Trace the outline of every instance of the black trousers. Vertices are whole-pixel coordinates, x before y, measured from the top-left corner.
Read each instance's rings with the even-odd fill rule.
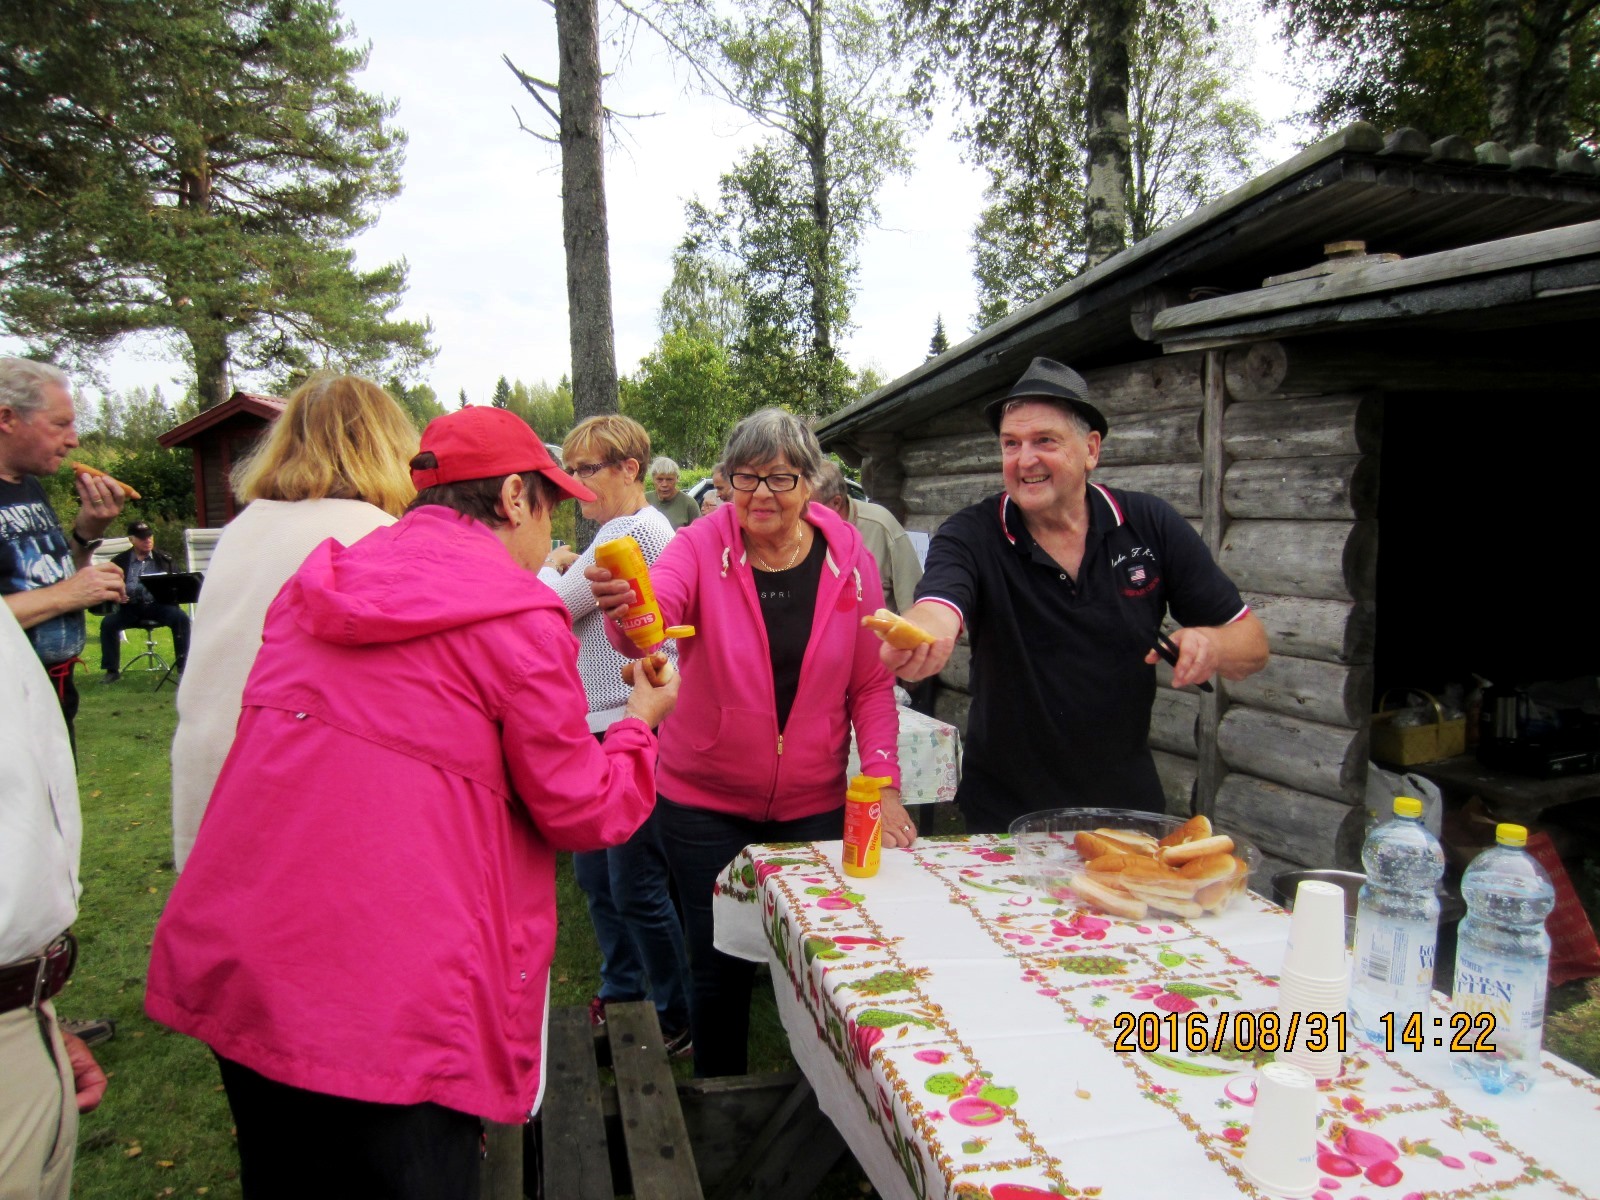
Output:
[[[252,1200],[478,1200],[483,1126],[479,1118],[431,1103],[388,1105],[335,1097],[282,1084],[218,1055],[222,1078],[236,1127],[243,1197]]]

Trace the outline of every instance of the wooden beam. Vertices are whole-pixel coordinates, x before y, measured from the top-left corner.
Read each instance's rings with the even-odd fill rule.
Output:
[[[1347,522],[1286,520],[1256,521],[1238,520],[1228,526],[1218,560],[1224,571],[1241,589],[1281,595],[1334,600],[1370,600],[1374,598],[1378,523],[1371,521]]]
[[[1224,686],[1228,700],[1263,710],[1355,729],[1368,723],[1372,711],[1373,669],[1371,665],[1350,666],[1274,653],[1263,670],[1241,681],[1227,681]]]
[[[545,1101],[539,1112],[542,1178],[562,1181],[562,1194],[576,1200],[613,1200],[614,1190],[593,1031],[586,1010],[577,1007],[551,1009],[548,1020],[545,1066],[546,1072]],[[551,1097],[559,1097],[559,1103],[550,1104]]]
[[[1355,730],[1235,705],[1225,714],[1219,729],[1219,747],[1229,769],[1351,804],[1361,801],[1365,785],[1370,736],[1367,725]]]
[[[1200,693],[1157,687],[1152,707],[1149,740],[1149,747],[1190,758],[1196,758],[1198,753],[1196,724],[1200,711]]]
[[[661,1043],[661,1035],[652,1003],[643,1001],[608,1004],[606,1014],[620,1117],[623,1123],[633,1194],[669,1200],[704,1200],[681,1108],[677,1103],[663,1103],[665,1097],[676,1101],[675,1083]]]
[[[1220,830],[1241,832],[1260,847],[1300,867],[1333,867],[1336,836],[1352,805],[1240,773],[1229,773],[1223,780],[1217,797],[1214,821]]]
[[[1202,429],[1202,477],[1200,486],[1202,538],[1214,559],[1219,559],[1229,517],[1223,495],[1229,459],[1225,443],[1225,411],[1228,403],[1224,375],[1224,358],[1220,352],[1211,351],[1205,354]],[[1213,810],[1217,789],[1225,769],[1218,746],[1218,730],[1228,705],[1226,693],[1219,688],[1212,692],[1200,694],[1196,740],[1197,744],[1196,811],[1209,816]]]
[[[1223,501],[1228,517],[1239,519],[1359,520],[1377,516],[1379,462],[1375,454],[1255,460],[1233,463],[1223,482]]]
[[[1120,417],[1111,425],[1110,433],[1103,443],[1100,460],[1101,468],[1123,465],[1198,462],[1201,458],[1202,409],[1196,407],[1159,412],[1134,414]]]
[[[1151,751],[1166,802],[1166,812],[1171,815],[1185,817],[1194,816],[1194,796],[1197,773],[1197,762],[1192,758],[1155,749]]]
[[[1253,460],[1378,453],[1381,445],[1383,403],[1380,395],[1368,394],[1312,399],[1284,399],[1230,404],[1226,412],[1224,439],[1227,452],[1235,459]]]
[[[1375,605],[1371,602],[1357,602],[1319,599],[1245,591],[1242,596],[1266,628],[1272,652],[1333,663],[1363,664],[1372,663],[1375,643]]]
[[[1157,463],[1097,468],[1092,474],[1095,481],[1119,489],[1149,493],[1164,499],[1185,517],[1198,518],[1203,516],[1203,505],[1201,496],[1203,469],[1199,462],[1187,463]]]

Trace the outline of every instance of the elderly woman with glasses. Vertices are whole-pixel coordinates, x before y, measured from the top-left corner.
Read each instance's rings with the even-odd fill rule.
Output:
[[[588,701],[590,729],[600,735],[620,714],[632,691],[621,675],[627,660],[608,642],[603,618],[583,571],[593,565],[595,546],[627,535],[637,540],[647,563],[654,563],[675,535],[669,519],[646,501],[643,479],[650,452],[649,433],[627,416],[608,414],[583,420],[565,438],[561,454],[566,470],[588,485],[595,499],[579,502],[583,516],[601,525],[589,547],[580,555],[556,551],[538,577],[555,591],[569,611],[580,646],[578,666]],[[688,968],[681,924],[670,894],[668,870],[654,813],[625,844],[605,850],[574,853],[574,876],[585,895],[602,957],[600,990],[590,1003],[591,1021],[602,1025],[606,1002],[653,999],[668,1050],[679,1056],[689,1053]],[[666,652],[676,659],[675,643]]]
[[[748,843],[840,839],[851,728],[855,730],[864,769],[892,780],[883,793],[883,846],[909,846],[917,833],[899,800],[898,723],[891,677],[880,661],[877,637],[860,624],[883,603],[878,570],[855,528],[810,499],[812,482],[824,459],[807,425],[787,412],[768,408],[736,425],[723,454],[733,499],[678,534],[651,570],[656,595],[667,624],[693,624],[698,635],[681,643],[682,703],[660,734],[657,819],[686,918],[692,979],[691,1020],[698,1076],[744,1073],[754,964],[724,955],[713,946],[712,897],[716,876]],[[629,656],[640,655],[613,619],[627,604],[628,586],[598,567],[587,570],[612,645]]]

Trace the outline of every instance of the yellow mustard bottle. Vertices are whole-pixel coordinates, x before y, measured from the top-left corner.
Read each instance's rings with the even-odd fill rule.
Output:
[[[626,535],[595,547],[595,564],[607,570],[614,578],[628,580],[632,590],[629,606],[621,620],[621,628],[639,649],[648,652],[661,645],[668,635],[660,608],[655,597],[647,565],[640,546],[634,538]]]
[[[879,870],[882,827],[880,789],[891,782],[891,778],[857,775],[851,779],[846,795],[843,842],[842,869],[846,875],[861,878],[873,876]]]

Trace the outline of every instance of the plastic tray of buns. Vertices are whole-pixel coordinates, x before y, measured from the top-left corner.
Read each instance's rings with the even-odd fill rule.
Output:
[[[1186,819],[1132,810],[1069,808],[1036,812],[1015,820],[1009,828],[1017,847],[1017,863],[1029,885],[1058,901],[1085,907],[1103,915],[1128,920],[1143,920],[1153,916],[1201,919],[1222,913],[1248,886],[1249,874],[1260,861],[1260,850],[1241,837],[1213,827],[1204,816]]]

